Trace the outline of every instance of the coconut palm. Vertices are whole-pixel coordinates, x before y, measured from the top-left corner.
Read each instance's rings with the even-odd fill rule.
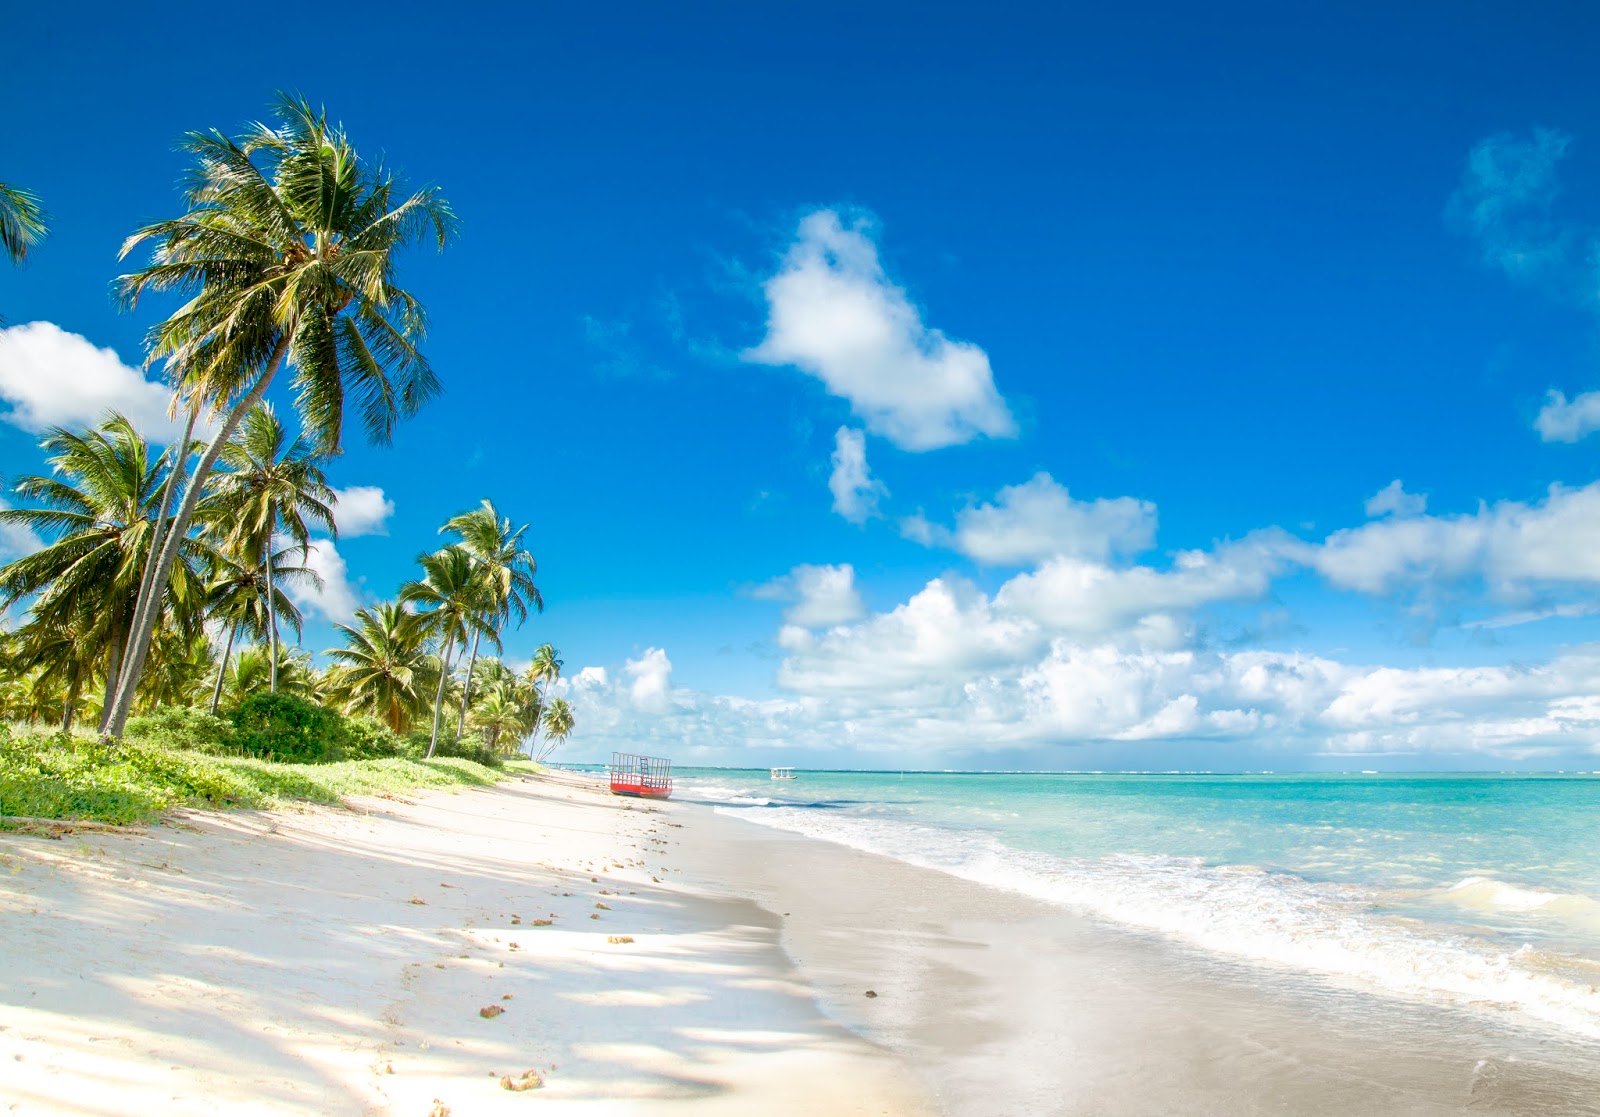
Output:
[[[314,451],[302,436],[290,440],[284,427],[270,406],[262,403],[245,417],[235,438],[222,448],[214,490],[205,503],[205,518],[231,551],[252,558],[263,572],[265,601],[278,601],[274,569],[283,554],[272,551],[280,530],[292,540],[300,552],[301,570],[310,550],[310,520],[336,538],[333,505],[336,497],[321,468],[324,457]],[[268,609],[265,616],[272,672],[268,689],[276,694],[279,638],[276,609]]]
[[[474,727],[482,731],[486,742],[491,749],[498,751],[501,737],[505,736],[510,744],[509,752],[516,752],[516,745],[526,730],[525,707],[511,690],[500,684],[480,692],[480,700],[473,708],[471,717]]]
[[[489,609],[488,626],[497,636],[514,613],[519,625],[526,620],[529,604],[542,613],[543,598],[534,580],[537,570],[536,559],[521,544],[528,525],[513,530],[510,519],[501,517],[491,501],[484,499],[478,509],[453,517],[439,530],[455,533],[474,561],[476,573],[486,587],[485,606]],[[473,672],[479,648],[479,635],[474,635],[458,719],[457,736],[463,732],[473,684]]]
[[[437,379],[418,347],[426,329],[423,307],[393,280],[399,251],[426,238],[444,247],[455,217],[436,189],[404,195],[384,168],[363,161],[341,128],[301,98],[281,96],[275,108],[279,126],[256,124],[237,140],[214,131],[189,133],[182,145],[195,160],[185,192],[187,213],[138,230],[122,247],[123,257],[148,241],[155,246],[150,264],[118,281],[124,303],[131,308],[148,292],[179,292],[188,300],[149,332],[149,361],[164,360],[188,414],[206,411],[220,419],[158,549],[148,590],[143,593],[108,723],[112,736],[121,736],[154,626],[156,608],[212,467],[244,416],[255,408],[282,367],[292,368],[300,419],[318,453],[338,453],[346,403],[352,401],[370,440],[385,443],[399,418],[409,417],[438,390]],[[175,469],[172,492],[183,481]]]
[[[210,713],[217,714],[235,640],[242,633],[254,641],[268,640],[279,624],[289,626],[298,641],[302,633],[303,614],[283,590],[285,580],[304,580],[319,589],[323,586],[320,576],[308,567],[287,564],[294,548],[286,548],[273,553],[269,564],[243,560],[226,551],[215,556],[207,591],[208,612],[212,621],[221,623],[227,634],[212,694]],[[277,669],[281,655],[273,654],[268,671]],[[269,675],[269,685],[276,689],[276,675]],[[270,640],[271,646],[281,652],[276,640]]]
[[[446,682],[450,674],[452,651],[485,634],[498,647],[498,639],[491,626],[486,584],[478,575],[477,566],[469,552],[462,546],[450,545],[436,552],[418,556],[424,577],[406,585],[401,591],[401,600],[417,609],[439,645],[440,674],[435,698],[433,724],[427,756],[431,758],[436,750]]]
[[[346,713],[367,713],[384,721],[396,733],[405,732],[416,715],[423,707],[432,665],[424,646],[427,630],[423,620],[397,603],[387,602],[356,611],[353,625],[336,625],[347,645],[327,652],[328,657],[335,665],[329,674],[327,685]]]
[[[146,711],[159,706],[190,706],[198,703],[206,691],[215,661],[215,655],[210,642],[200,624],[181,627],[164,626],[158,630],[150,652],[149,662],[139,692],[141,708]]]
[[[71,732],[75,717],[81,711],[84,692],[92,685],[97,664],[94,656],[80,639],[75,628],[43,620],[24,625],[16,632],[9,667],[21,677],[32,675],[24,692],[30,700],[28,714],[39,715],[52,708],[59,708],[61,732]]]
[[[0,183],[0,248],[15,263],[19,264],[25,261],[28,251],[46,236],[45,215],[38,198],[28,191],[7,183]]]
[[[575,722],[569,705],[565,699],[557,697],[549,700],[543,719],[546,737],[545,744],[539,751],[535,759],[541,763],[550,756],[565,740],[573,730]]]
[[[267,690],[275,670],[280,693],[309,698],[313,695],[313,680],[309,653],[278,645],[275,654],[272,645],[263,643],[243,646],[236,654],[225,681],[225,690],[230,702],[236,702],[250,695]],[[272,662],[276,653],[277,663]]]
[[[564,664],[557,649],[551,643],[544,643],[537,648],[526,674],[528,684],[532,737],[529,751],[536,750],[539,731],[544,722],[549,702],[548,691],[559,678]]]
[[[95,430],[80,434],[56,428],[40,442],[54,473],[50,476],[23,476],[13,487],[18,495],[43,507],[0,510],[0,525],[26,528],[47,537],[46,546],[0,569],[0,608],[31,598],[27,622],[72,633],[106,676],[108,693],[131,634],[140,574],[149,554],[154,517],[163,482],[163,463],[151,461],[148,445],[125,417],[114,414]],[[195,569],[211,552],[201,540],[185,538],[163,597],[163,615],[192,631],[200,622],[201,587]]]

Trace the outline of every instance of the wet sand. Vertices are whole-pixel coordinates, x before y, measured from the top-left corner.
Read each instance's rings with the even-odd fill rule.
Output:
[[[949,1117],[1146,1114],[1225,1115],[1264,1114],[1440,1115],[1600,1114],[1600,1046],[1506,1025],[1483,1014],[1345,990],[1303,975],[1231,962],[1019,896],[878,856],[716,815],[706,806],[685,806],[685,863],[694,886],[752,899],[783,918],[782,942],[830,1015],[902,1057]]]

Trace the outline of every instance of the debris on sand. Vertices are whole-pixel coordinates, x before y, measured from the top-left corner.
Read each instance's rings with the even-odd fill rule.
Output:
[[[542,1078],[535,1070],[525,1071],[519,1078],[514,1079],[510,1076],[502,1076],[499,1083],[504,1090],[519,1092],[542,1087],[544,1083]]]

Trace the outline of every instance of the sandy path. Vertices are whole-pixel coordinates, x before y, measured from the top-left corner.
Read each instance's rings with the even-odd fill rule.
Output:
[[[362,810],[190,816],[140,834],[86,833],[57,840],[0,834],[0,1112],[24,1114],[429,1114],[439,1100],[456,1117],[494,1113],[915,1114],[925,1112],[919,1089],[883,1054],[825,1018],[777,945],[776,920],[749,901],[696,895],[680,885],[673,812],[610,798],[570,778],[516,781],[495,788],[362,803]],[[543,1089],[515,1094],[499,1084],[532,1068],[547,1080]]]

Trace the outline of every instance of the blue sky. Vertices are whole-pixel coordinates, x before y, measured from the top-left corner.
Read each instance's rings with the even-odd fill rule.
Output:
[[[436,8],[344,6],[315,34],[266,39],[243,14],[211,6],[18,12],[1,89],[10,105],[0,177],[38,192],[55,230],[25,268],[0,271],[0,393],[13,410],[0,431],[0,472],[33,471],[39,418],[141,396],[93,350],[136,368],[155,307],[121,315],[107,293],[123,235],[175,210],[183,129],[237,129],[286,88],[325,103],[363,149],[445,192],[463,218],[457,244],[407,260],[404,277],[433,315],[428,351],[448,390],[384,449],[350,439],[333,481],[367,488],[368,529],[319,554],[334,591],[311,609],[307,646],[328,647],[341,609],[391,595],[444,518],[488,496],[529,529],[550,609],[507,641],[513,661],[546,639],[563,649],[580,720],[574,759],[634,741],[685,759],[764,764],[1098,767],[1600,767],[1599,518],[1595,473],[1600,377],[1600,95],[1588,51],[1600,19],[1576,5],[1222,5],[1042,11],[1033,6],[536,6],[439,27]]]

